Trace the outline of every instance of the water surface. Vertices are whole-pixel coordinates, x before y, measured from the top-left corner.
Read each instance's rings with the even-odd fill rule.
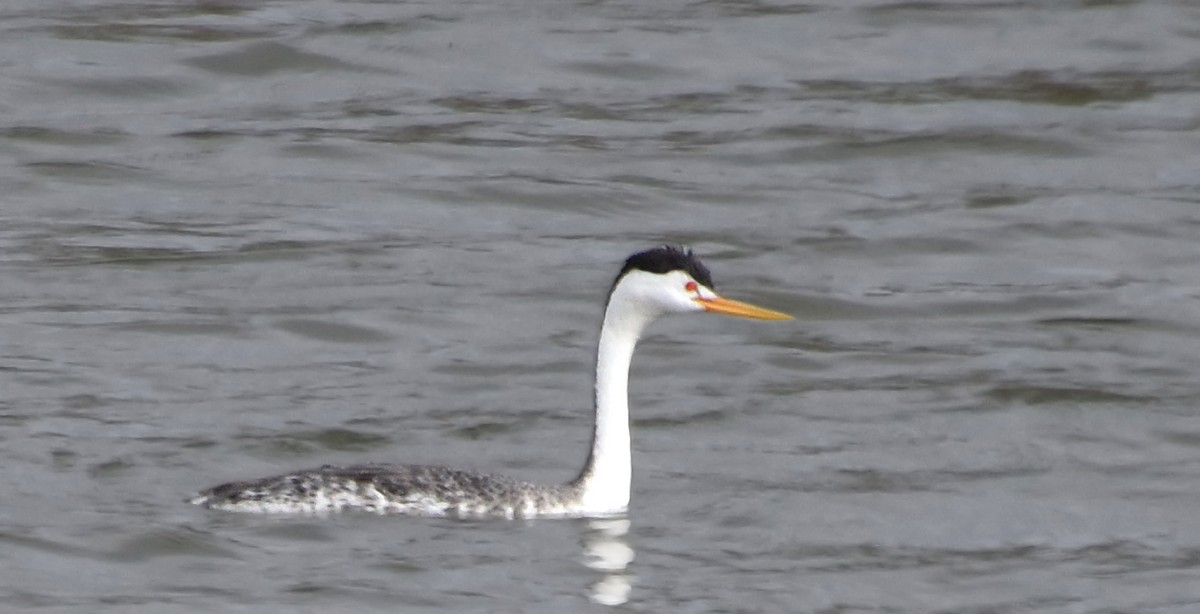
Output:
[[[979,3],[975,2],[367,2],[165,3],[8,1],[0,11],[0,260],[5,398],[0,402],[0,551],[7,570],[0,591],[5,611],[571,611],[617,605],[629,611],[976,612],[1189,612],[1197,607],[1200,345],[1199,9],[1186,2]],[[469,522],[356,515],[270,518],[213,513],[183,503],[193,492],[216,483],[327,463],[371,460],[446,463],[552,482],[571,478],[586,454],[592,355],[604,294],[626,254],[664,241],[691,243],[705,258],[721,291],[796,314],[794,324],[683,317],[655,324],[634,361],[635,495],[628,521]]]

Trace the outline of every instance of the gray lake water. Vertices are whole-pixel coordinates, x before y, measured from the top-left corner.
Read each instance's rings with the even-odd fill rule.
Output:
[[[196,2],[7,0],[0,8],[0,534],[0,609],[90,612],[303,611],[744,612],[1200,612],[1200,6],[1191,2],[590,1],[518,0],[415,2]],[[570,479],[584,459],[589,434],[592,355],[605,293],[625,255],[662,242],[688,243],[704,256],[721,291],[797,315],[785,324],[684,316],[654,325],[633,362],[634,498],[628,518],[606,521],[478,522],[349,514],[324,518],[251,516],[205,511],[184,500],[207,485],[329,463],[376,461],[445,463],[551,482]]]

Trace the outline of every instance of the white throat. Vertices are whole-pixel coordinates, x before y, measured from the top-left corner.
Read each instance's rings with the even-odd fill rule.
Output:
[[[626,511],[630,499],[632,468],[628,397],[628,382],[631,362],[636,344],[644,328],[661,314],[655,310],[648,310],[644,304],[633,296],[637,291],[628,284],[619,283],[613,292],[606,310],[597,353],[595,392],[595,426],[590,457],[575,483],[580,489],[580,503],[585,513],[595,514],[618,513]]]

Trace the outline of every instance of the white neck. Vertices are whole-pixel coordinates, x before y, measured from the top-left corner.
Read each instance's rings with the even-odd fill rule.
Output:
[[[581,473],[574,483],[580,490],[580,504],[586,512],[599,514],[624,512],[630,500],[632,466],[628,400],[628,377],[634,349],[643,329],[657,314],[647,313],[625,295],[629,292],[618,285],[611,296],[606,310],[597,353],[595,390],[595,426],[590,456]]]

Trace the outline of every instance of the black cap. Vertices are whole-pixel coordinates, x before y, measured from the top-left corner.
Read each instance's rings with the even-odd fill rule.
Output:
[[[664,274],[677,270],[684,271],[699,283],[710,289],[714,289],[710,273],[706,266],[696,257],[690,249],[667,245],[638,252],[628,258],[616,280],[617,282],[630,271],[634,269],[656,274]]]

